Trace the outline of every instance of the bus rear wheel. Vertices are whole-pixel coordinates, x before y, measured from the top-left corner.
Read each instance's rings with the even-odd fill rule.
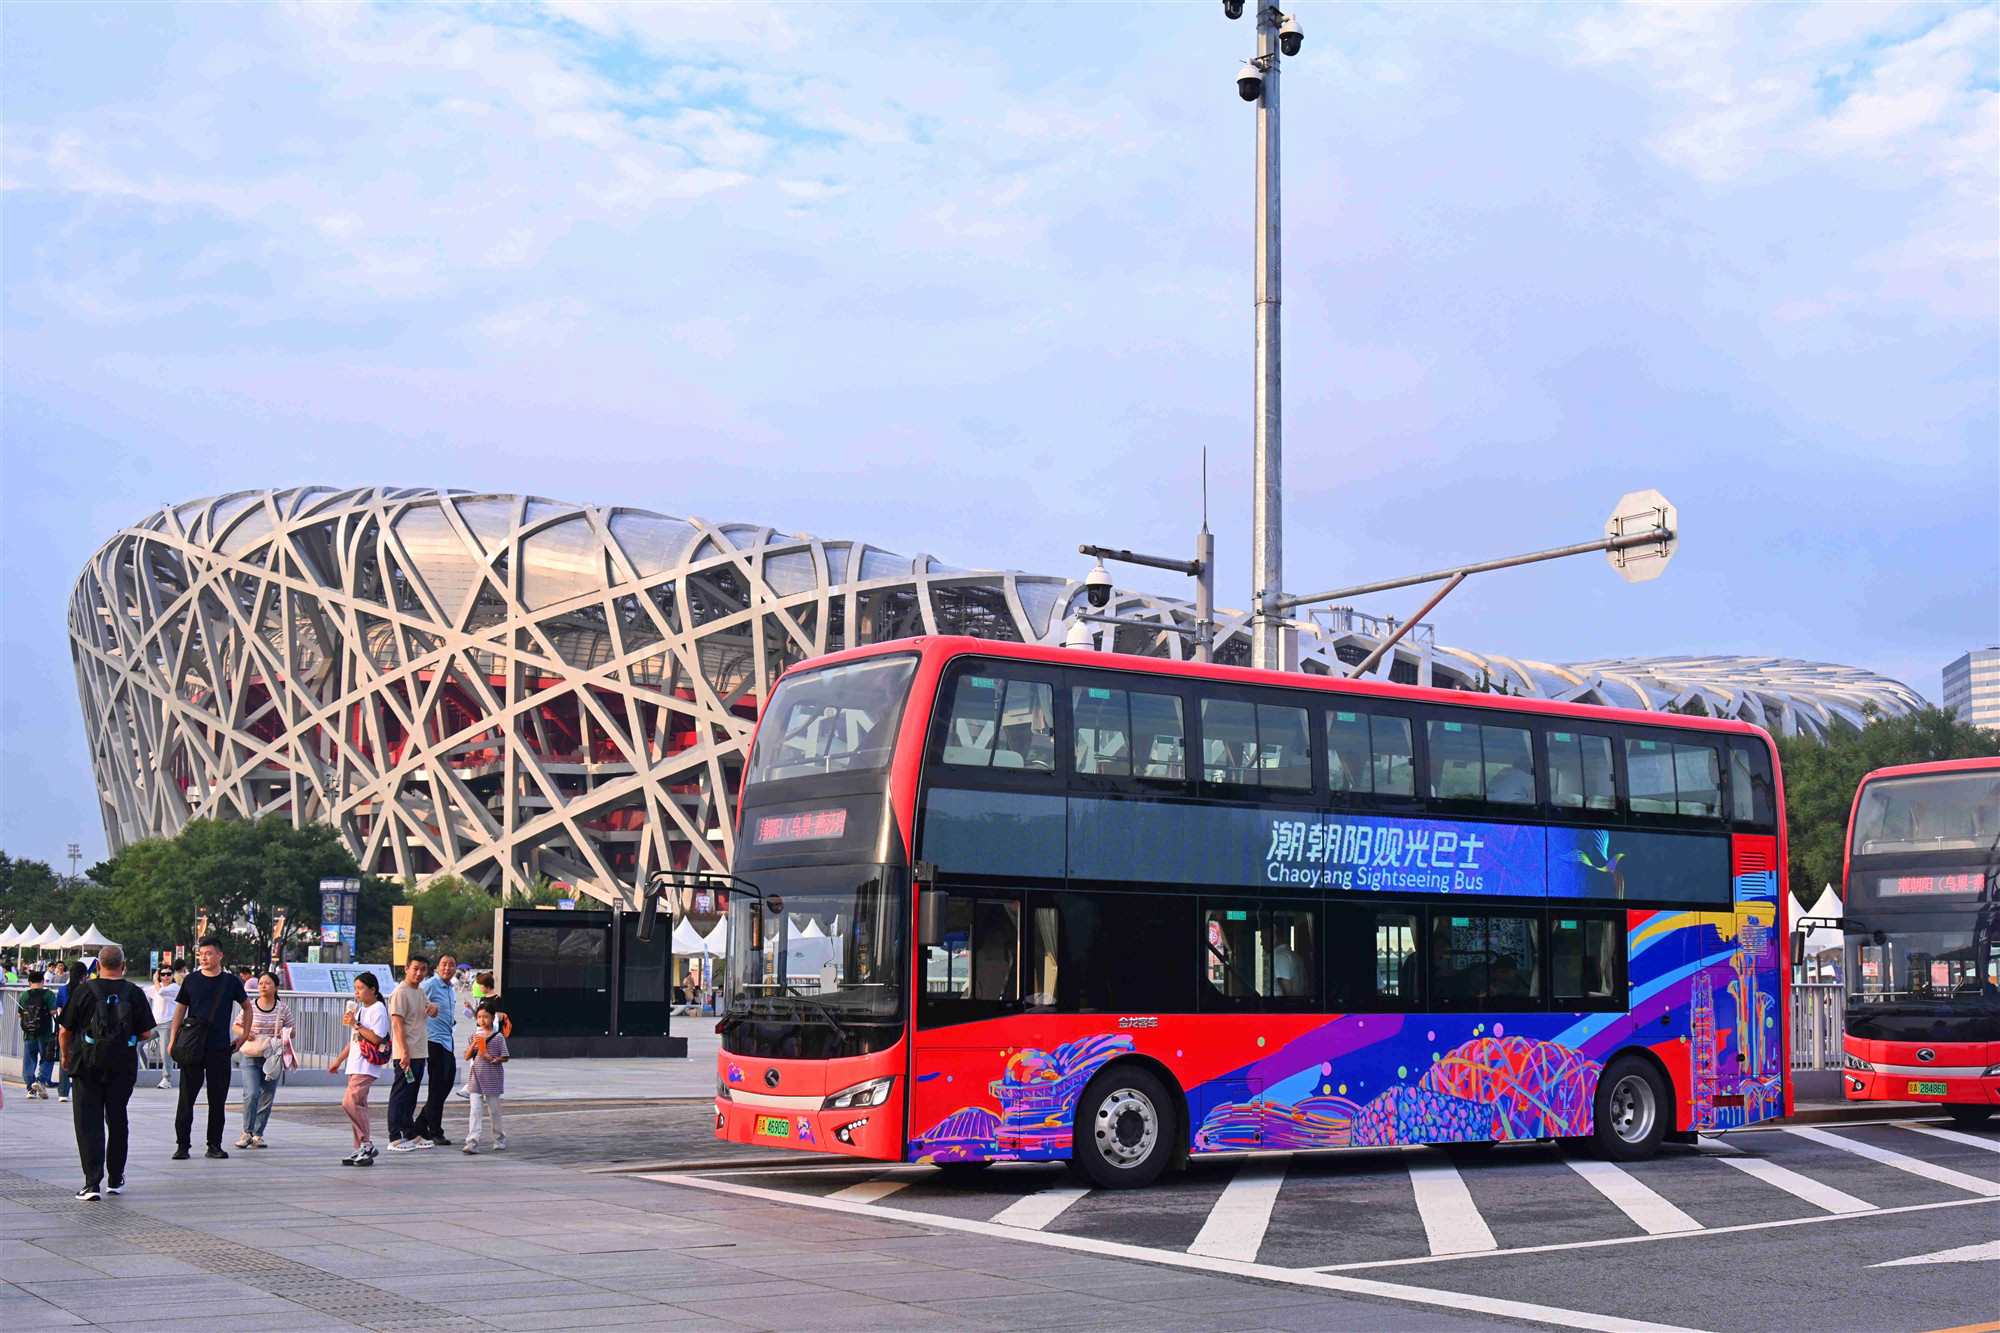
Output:
[[[1946,1103],[1944,1108],[1948,1115],[1958,1124],[1970,1127],[1982,1124],[1992,1116],[1995,1109],[1992,1105],[1970,1104],[1954,1104]]]
[[[1175,1102],[1159,1078],[1143,1069],[1126,1064],[1102,1071],[1088,1083],[1077,1105],[1070,1168],[1090,1184],[1105,1189],[1137,1188],[1156,1180],[1173,1155],[1178,1136]]]
[[[1633,1161],[1650,1159],[1656,1154],[1666,1129],[1666,1120],[1671,1104],[1659,1075],[1652,1065],[1637,1056],[1626,1055],[1614,1060],[1601,1074],[1595,1094],[1592,1143],[1598,1154],[1611,1161]]]

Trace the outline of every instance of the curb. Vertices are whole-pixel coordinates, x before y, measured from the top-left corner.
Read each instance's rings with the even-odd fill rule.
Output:
[[[666,1173],[719,1169],[823,1167],[829,1164],[823,1153],[802,1160],[790,1154],[784,1157],[751,1157],[700,1159],[674,1159],[656,1162],[613,1165],[586,1169],[585,1174],[621,1174]],[[873,1164],[874,1159],[846,1159],[860,1162],[864,1165]],[[879,1164],[885,1167],[898,1164],[884,1162]],[[833,1162],[837,1164],[841,1159],[836,1157]]]

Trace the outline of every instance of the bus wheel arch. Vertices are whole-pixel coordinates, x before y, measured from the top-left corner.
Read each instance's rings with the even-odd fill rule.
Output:
[[[1176,1080],[1157,1060],[1131,1055],[1108,1063],[1093,1075],[1078,1098],[1074,1113],[1072,1152],[1066,1166],[1083,1181],[1098,1188],[1134,1188],[1149,1184],[1166,1168],[1186,1159],[1188,1113],[1186,1096]]]
[[[1667,1133],[1679,1129],[1673,1079],[1656,1053],[1644,1047],[1626,1046],[1606,1059],[1592,1092],[1592,1134],[1587,1141],[1598,1154],[1612,1161],[1646,1160],[1654,1156]]]

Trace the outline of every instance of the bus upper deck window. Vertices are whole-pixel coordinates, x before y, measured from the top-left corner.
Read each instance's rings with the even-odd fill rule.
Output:
[[[1308,791],[1313,787],[1307,711],[1300,708],[1204,697],[1201,706],[1204,780],[1214,783]]]
[[[1612,746],[1609,738],[1591,734],[1551,731],[1547,733],[1552,801],[1556,807],[1570,809],[1615,810],[1616,804]]]
[[[1048,683],[968,674],[959,678],[947,724],[942,758],[946,764],[1051,773],[1055,768],[1053,688]]]
[[[1533,754],[1530,734],[1526,729],[1437,720],[1426,723],[1430,754],[1430,794],[1440,799],[1479,800],[1512,805],[1533,805],[1536,800]]]
[[[1679,814],[1709,819],[1720,819],[1721,812],[1720,776],[1717,753],[1713,746],[1675,743],[1674,748],[1674,763]]]
[[[1637,813],[1676,813],[1677,804],[1674,762],[1671,745],[1663,742],[1629,739],[1625,743],[1631,809]]]
[[[1406,718],[1330,709],[1327,715],[1328,766],[1332,791],[1409,796],[1415,794],[1410,723]]]
[[[1071,689],[1072,736],[1075,772],[1080,775],[1175,780],[1185,779],[1185,735],[1181,699],[1170,695],[1134,693],[1112,688],[1079,686]]]
[[[1772,770],[1768,751],[1754,742],[1739,740],[1732,743],[1730,751],[1732,817],[1737,822],[1769,827],[1775,823],[1775,797]]]

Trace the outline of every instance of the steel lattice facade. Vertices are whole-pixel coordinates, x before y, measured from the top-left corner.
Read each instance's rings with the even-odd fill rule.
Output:
[[[851,645],[935,633],[1060,643],[1078,583],[1058,577],[956,569],[859,543],[531,497],[422,490],[305,488],[241,493],[168,508],[119,533],[88,562],[72,598],[69,634],[109,845],[177,832],[190,817],[256,818],[271,813],[334,824],[367,871],[421,878],[447,870],[497,889],[547,874],[602,900],[626,899],[652,869],[727,864],[743,749],[770,681],[788,665]],[[1763,659],[1663,659],[1557,667],[1440,648],[1419,632],[1381,663],[1393,680],[1649,708],[1684,707],[1697,696],[1712,711],[1789,732],[1860,720],[1865,702],[1893,715],[1923,704],[1906,686],[1851,668]],[[1338,610],[1294,625],[1302,671],[1345,673],[1395,625]],[[1185,656],[1191,607],[1177,600],[1120,591],[1109,611],[1163,628],[1107,628],[1104,647],[1135,654]],[[1219,616],[1218,660],[1248,662],[1243,614]]]

